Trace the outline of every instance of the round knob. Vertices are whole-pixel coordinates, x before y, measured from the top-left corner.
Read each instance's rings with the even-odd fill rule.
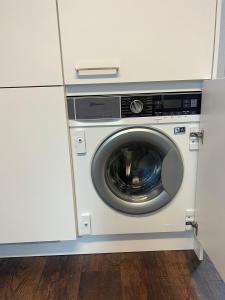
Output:
[[[143,103],[139,100],[136,100],[132,101],[130,105],[130,109],[133,113],[137,114],[142,112],[143,108]]]

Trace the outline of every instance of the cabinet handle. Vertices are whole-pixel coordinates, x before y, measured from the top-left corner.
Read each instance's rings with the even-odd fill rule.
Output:
[[[118,73],[119,71],[119,67],[117,66],[111,66],[107,67],[76,67],[75,69],[78,74],[78,75],[82,76],[99,75],[114,75]]]

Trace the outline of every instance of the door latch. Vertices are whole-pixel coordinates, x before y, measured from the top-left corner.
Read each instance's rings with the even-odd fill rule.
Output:
[[[190,138],[195,138],[200,139],[202,144],[203,144],[204,136],[204,130],[199,130],[201,131],[196,131],[190,132]]]

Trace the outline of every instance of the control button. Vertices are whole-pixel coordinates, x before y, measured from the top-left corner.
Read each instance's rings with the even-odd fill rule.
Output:
[[[197,107],[198,103],[198,99],[191,99],[191,107],[193,108]]]
[[[189,106],[189,103],[184,103],[184,108],[189,108],[190,104]]]
[[[182,114],[185,115],[189,115],[190,113],[190,111],[182,111]]]
[[[143,104],[142,101],[138,100],[133,100],[135,101],[132,101],[130,105],[130,109],[133,113],[137,114],[141,112],[142,112],[143,108]]]
[[[161,106],[161,101],[160,100],[156,100],[154,103],[156,104],[154,105],[158,105]]]

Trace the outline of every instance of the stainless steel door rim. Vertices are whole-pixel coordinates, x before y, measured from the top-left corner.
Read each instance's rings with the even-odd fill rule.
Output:
[[[123,129],[113,134],[104,141],[97,150],[93,159],[91,169],[92,179],[95,189],[103,201],[115,209],[130,214],[143,214],[152,212],[164,206],[172,200],[178,191],[182,183],[183,177],[183,164],[181,155],[177,147],[171,139],[158,130],[144,127],[133,127],[131,128]]]

